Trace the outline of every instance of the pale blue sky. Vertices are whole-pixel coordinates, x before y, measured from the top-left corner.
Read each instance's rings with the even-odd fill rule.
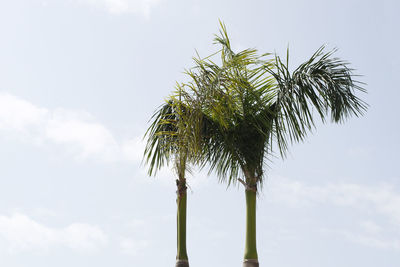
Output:
[[[176,81],[184,80],[183,69],[191,67],[195,50],[206,56],[218,48],[212,45],[213,35],[218,32],[218,18],[226,23],[235,50],[254,46],[262,52],[284,53],[289,44],[292,67],[304,61],[321,45],[340,48],[337,55],[351,62],[370,93],[362,96],[371,106],[363,118],[352,118],[344,125],[320,124],[304,144],[294,145],[287,160],[274,159],[267,173],[268,178],[258,205],[258,245],[260,266],[299,267],[400,267],[400,224],[399,119],[396,105],[399,98],[400,68],[397,50],[400,45],[398,11],[400,7],[396,1],[196,1],[142,0],[1,0],[0,8],[0,266],[15,267],[47,267],[172,266],[175,261],[175,177],[165,168],[157,178],[148,178],[140,161],[143,145],[140,141],[152,113],[173,89]],[[244,242],[244,193],[241,187],[227,189],[216,181],[215,176],[195,172],[189,181],[192,189],[188,199],[188,250],[191,266],[198,267],[209,265],[225,267],[241,266]]]

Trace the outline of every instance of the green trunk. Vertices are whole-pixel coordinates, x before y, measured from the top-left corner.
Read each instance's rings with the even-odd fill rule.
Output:
[[[187,260],[188,258],[186,248],[186,214],[187,198],[186,189],[185,191],[179,194],[178,192],[177,203],[177,252],[177,256],[176,258],[180,260]]]
[[[256,244],[256,192],[250,190],[246,190],[245,192],[246,196],[246,238],[244,259],[258,259]]]

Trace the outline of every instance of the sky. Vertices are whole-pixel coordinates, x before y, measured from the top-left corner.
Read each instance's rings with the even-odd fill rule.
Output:
[[[364,117],[350,119],[339,125],[319,123],[303,144],[292,144],[288,158],[271,157],[266,173],[266,182],[257,203],[257,237],[260,266],[299,267],[395,267],[400,266],[400,224],[399,119],[397,109],[400,79],[400,58],[397,52],[400,42],[397,11],[400,7],[397,1],[304,1],[253,1],[91,0],[0,0],[0,267],[174,266],[176,251],[176,200],[175,175],[166,167],[155,177],[148,177],[141,160],[144,145],[142,138],[152,114],[174,88],[177,81],[185,81],[184,69],[192,67],[194,54],[209,55],[218,49],[213,43],[214,34],[219,32],[219,19],[225,22],[234,50],[252,48],[282,55],[290,48],[290,66],[294,68],[306,60],[323,44],[329,49],[338,48],[337,56],[351,63],[369,93],[360,95],[370,106]],[[191,266],[241,266],[244,252],[245,209],[244,188],[239,185],[228,188],[205,170],[196,171],[189,177],[188,210],[188,253]]]

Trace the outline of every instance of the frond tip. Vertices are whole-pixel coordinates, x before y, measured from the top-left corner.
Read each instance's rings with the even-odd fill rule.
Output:
[[[286,151],[288,141],[302,141],[309,131],[315,126],[313,109],[315,109],[324,123],[329,115],[333,122],[342,122],[347,118],[353,115],[358,116],[362,115],[366,110],[368,106],[363,100],[356,96],[357,91],[366,92],[361,83],[355,80],[356,75],[354,75],[348,63],[336,57],[332,57],[336,49],[325,53],[323,45],[313,54],[309,60],[302,64],[290,73],[288,67],[288,61],[284,64],[279,56],[275,56],[274,66],[268,68],[269,73],[275,78],[277,86],[277,102],[279,109],[279,114],[275,119],[275,127],[278,146],[282,155]]]

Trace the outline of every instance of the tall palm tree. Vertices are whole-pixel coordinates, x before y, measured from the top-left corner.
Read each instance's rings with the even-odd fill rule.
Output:
[[[187,72],[192,80],[185,87],[201,106],[201,119],[195,123],[201,123],[200,140],[203,165],[208,163],[211,171],[215,171],[220,179],[232,185],[238,181],[245,185],[246,205],[246,240],[243,266],[248,267],[259,266],[256,244],[256,204],[257,194],[264,181],[264,167],[266,159],[270,159],[276,149],[284,157],[290,143],[302,141],[314,126],[315,116],[312,112],[314,108],[324,123],[329,115],[332,121],[337,123],[352,115],[360,116],[368,105],[355,95],[355,91],[366,92],[355,79],[347,63],[333,56],[334,51],[325,52],[323,47],[317,50],[310,59],[290,73],[287,59],[284,63],[279,56],[273,57],[269,54],[258,55],[256,49],[248,49],[235,54],[232,50],[225,26],[221,23],[220,35],[215,37],[215,42],[221,45],[222,49],[216,53],[221,56],[220,64],[216,64],[211,57],[204,59],[195,59],[195,67]]]
[[[196,162],[196,151],[195,146],[191,145],[196,143],[190,139],[193,129],[188,122],[194,122],[195,118],[187,107],[184,99],[188,97],[178,84],[177,93],[169,98],[153,115],[151,119],[151,123],[145,135],[147,138],[147,144],[144,153],[144,161],[149,167],[148,171],[150,176],[156,173],[161,167],[172,162],[175,171],[177,175],[176,183],[177,187],[177,246],[176,267],[189,267],[186,245],[186,221],[187,199],[187,189],[186,174],[188,170],[188,164]]]

